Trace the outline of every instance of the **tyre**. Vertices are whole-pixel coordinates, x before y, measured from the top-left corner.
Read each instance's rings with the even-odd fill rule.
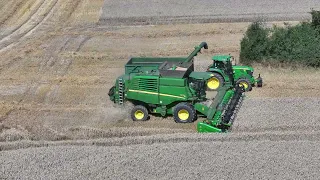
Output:
[[[109,96],[113,96],[115,91],[115,86],[114,86],[110,88],[108,94]]]
[[[131,111],[131,117],[133,121],[146,121],[148,119],[149,115],[148,111],[145,107],[141,105],[138,105],[134,107],[133,108]]]
[[[240,79],[235,83],[239,84],[239,85],[244,87],[245,92],[251,91],[252,90],[252,86],[250,82],[248,81],[250,80],[244,79]]]
[[[178,103],[174,108],[173,116],[176,123],[191,123],[195,121],[197,117],[196,111],[192,105],[187,103]]]
[[[260,73],[257,79],[257,87],[262,87],[263,85],[263,81],[260,75]]]
[[[207,80],[207,90],[212,91],[214,91],[218,89],[222,86],[223,86],[224,82],[224,79],[220,74],[216,73],[211,74],[213,75],[212,77]]]

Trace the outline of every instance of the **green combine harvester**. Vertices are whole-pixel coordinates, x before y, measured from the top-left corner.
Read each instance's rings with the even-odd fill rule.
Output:
[[[228,132],[231,128],[237,113],[242,103],[244,95],[244,87],[240,84],[235,83],[231,62],[226,64],[223,73],[228,76],[228,81],[224,81],[223,85],[218,88],[215,98],[211,99],[206,97],[207,84],[208,80],[215,76],[210,72],[195,72],[193,59],[202,48],[208,49],[207,43],[203,42],[187,57],[157,58],[144,57],[142,58],[131,58],[125,66],[125,73],[116,79],[116,83],[109,91],[110,100],[117,104],[123,105],[130,101],[134,106],[131,111],[131,118],[135,121],[144,121],[148,119],[150,114],[158,114],[164,117],[168,115],[172,115],[176,123],[192,123],[199,117],[204,117],[207,119],[198,123],[197,128],[198,132]]]

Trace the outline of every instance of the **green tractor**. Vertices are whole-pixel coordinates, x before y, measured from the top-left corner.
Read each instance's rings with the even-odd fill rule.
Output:
[[[225,69],[229,67],[232,62],[233,56],[227,55],[217,55],[212,57],[213,63],[208,67],[207,71],[213,73],[213,77],[208,80],[207,84],[208,90],[216,90],[220,87],[226,82],[229,83],[229,75],[225,73]],[[242,85],[245,89],[245,91],[251,91],[252,89],[255,85],[257,82],[257,87],[262,87],[262,79],[259,73],[259,76],[256,80],[253,76],[254,69],[252,67],[248,66],[238,66],[234,65],[236,66],[232,66],[233,71],[233,75],[234,81],[238,84]]]
[[[157,114],[165,117],[172,114],[176,123],[192,123],[199,117],[204,117],[207,119],[198,123],[197,128],[198,132],[228,132],[231,128],[243,100],[244,92],[244,88],[240,84],[236,84],[233,79],[233,71],[230,63],[227,68],[223,70],[224,74],[229,75],[228,80],[218,89],[214,100],[206,97],[207,82],[212,76],[212,72],[194,72],[194,66],[193,59],[202,48],[208,49],[207,43],[203,42],[187,57],[159,58],[145,57],[147,58],[131,58],[125,66],[125,74],[118,77],[114,86],[109,91],[110,100],[117,104],[123,105],[128,102],[134,105],[131,111],[131,117],[133,121],[143,121],[147,120],[150,114]]]

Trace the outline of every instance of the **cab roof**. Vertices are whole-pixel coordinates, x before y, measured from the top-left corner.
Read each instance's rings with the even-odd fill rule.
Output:
[[[212,57],[212,60],[217,61],[230,61],[230,60],[232,56],[230,55],[216,55]]]

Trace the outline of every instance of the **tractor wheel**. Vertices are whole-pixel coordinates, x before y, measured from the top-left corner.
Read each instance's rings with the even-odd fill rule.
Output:
[[[131,117],[133,121],[146,121],[148,119],[149,115],[148,111],[145,107],[141,105],[138,105],[134,107],[133,108],[131,112]]]
[[[240,79],[235,83],[239,84],[239,85],[244,87],[245,92],[251,91],[252,90],[252,86],[250,82],[246,79]]]
[[[196,111],[192,105],[187,103],[178,103],[174,108],[173,116],[176,123],[191,123],[195,121],[197,116]]]
[[[207,90],[210,91],[215,91],[222,86],[223,86],[224,82],[224,79],[220,74],[216,73],[211,74],[213,75],[212,77],[207,80]]]

